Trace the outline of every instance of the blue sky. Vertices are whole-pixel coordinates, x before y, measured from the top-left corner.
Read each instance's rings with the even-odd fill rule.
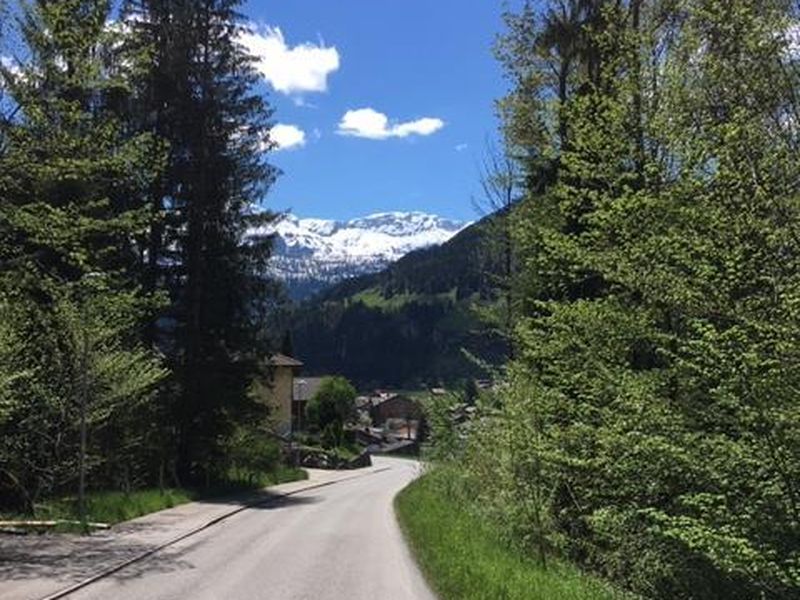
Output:
[[[298,216],[343,219],[389,210],[420,210],[469,221],[477,216],[470,200],[480,193],[479,166],[487,138],[496,136],[497,125],[492,103],[506,88],[490,49],[495,35],[501,30],[502,2],[489,0],[294,0],[282,2],[250,0],[244,11],[256,26],[255,35],[247,39],[252,51],[263,58],[262,68],[282,142],[285,147],[271,154],[271,162],[285,171],[266,199],[272,210],[290,210]]]

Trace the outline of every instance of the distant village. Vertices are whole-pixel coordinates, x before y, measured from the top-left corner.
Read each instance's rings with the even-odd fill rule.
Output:
[[[270,359],[267,384],[264,389],[263,399],[268,406],[268,420],[271,431],[287,445],[296,463],[302,466],[330,468],[352,468],[369,464],[369,456],[376,453],[389,454],[417,454],[426,434],[427,426],[419,391],[413,393],[383,389],[376,389],[354,396],[348,420],[344,424],[340,446],[350,449],[345,459],[337,455],[339,448],[322,448],[319,432],[313,432],[313,425],[308,422],[308,408],[328,377],[303,375],[303,362],[297,359],[283,354],[275,354]],[[434,386],[421,395],[447,396],[448,390]],[[476,384],[483,387],[489,383],[481,381]]]

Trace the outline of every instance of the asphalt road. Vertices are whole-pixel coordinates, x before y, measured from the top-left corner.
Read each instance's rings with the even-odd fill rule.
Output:
[[[249,509],[70,595],[70,599],[159,600],[185,599],[198,600],[292,600],[435,599],[419,572],[405,544],[395,518],[392,503],[394,496],[417,475],[418,463],[399,459],[375,458],[374,463],[387,469],[297,494],[267,506]]]

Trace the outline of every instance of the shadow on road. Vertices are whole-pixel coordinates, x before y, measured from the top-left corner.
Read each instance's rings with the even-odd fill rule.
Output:
[[[231,511],[210,510],[208,519],[197,521],[192,526],[181,522],[181,506],[121,524],[108,531],[86,536],[63,534],[0,535],[0,599],[34,597],[41,594],[27,594],[26,589],[43,589],[49,585],[52,591],[86,579],[100,572],[134,558],[211,520]],[[229,505],[231,510],[241,507],[250,510],[278,510],[292,506],[314,504],[323,500],[317,496],[285,496],[259,492],[236,496],[203,500],[202,505]],[[183,556],[188,547],[177,549],[168,547],[157,552],[158,560],[146,560],[129,565],[114,574],[114,578],[133,579],[146,573],[176,571],[194,568]],[[198,538],[197,543],[202,543],[207,538]]]
[[[225,505],[238,506],[257,509],[271,509],[298,504],[309,504],[317,502],[316,496],[283,495],[272,493],[268,491],[257,491],[244,494],[216,497],[201,500],[202,504],[219,505],[223,504]]]

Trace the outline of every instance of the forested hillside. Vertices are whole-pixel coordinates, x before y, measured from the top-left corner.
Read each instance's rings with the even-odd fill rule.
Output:
[[[800,312],[800,139],[798,127],[800,76],[797,47],[798,5],[784,0],[552,1],[509,12],[495,50],[509,82],[509,93],[497,102],[507,154],[521,169],[512,216],[514,352],[502,386],[484,398],[472,423],[453,426],[447,404],[433,409],[434,435],[446,478],[440,489],[452,506],[467,506],[545,569],[567,559],[649,599],[800,599]]]
[[[236,40],[243,26],[235,0],[126,0],[118,14],[110,2],[99,0],[34,1],[4,3],[0,74],[0,485],[0,507],[32,511],[41,499],[85,489],[132,489],[148,485],[208,484],[226,475],[235,432],[252,421],[248,389],[267,350],[263,316],[271,291],[262,276],[269,251],[267,240],[245,239],[246,231],[272,218],[256,208],[277,173],[262,157],[269,144],[270,107],[254,88],[257,80],[250,57]]]
[[[413,387],[440,382],[453,382],[469,377],[485,377],[487,373],[474,358],[496,365],[506,357],[506,342],[496,326],[482,318],[483,313],[494,312],[499,302],[498,290],[502,269],[501,255],[496,237],[503,216],[491,216],[469,227],[441,246],[412,252],[381,272],[344,281],[297,308],[290,321],[295,352],[305,362],[307,371],[314,373],[340,373],[363,385]]]

